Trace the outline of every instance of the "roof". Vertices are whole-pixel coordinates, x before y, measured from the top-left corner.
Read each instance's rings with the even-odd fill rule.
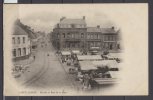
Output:
[[[98,67],[99,66],[108,66],[110,68],[117,68],[118,67],[118,63],[114,60],[104,60],[100,61],[92,61],[92,65],[93,64]]]
[[[59,24],[86,24],[85,20],[83,19],[68,19],[66,18],[62,20],[62,22],[61,20]]]
[[[110,53],[109,52],[108,57],[113,58],[121,58],[121,53]]]
[[[94,66],[91,62],[92,61],[79,61],[79,63],[82,71],[83,70],[94,70],[98,68]]]
[[[95,32],[108,33],[116,33],[116,31],[112,28],[104,28],[92,27],[88,27],[87,30],[87,32]]]
[[[78,50],[72,50],[72,53],[76,54],[80,54],[81,52]]]
[[[28,35],[28,34],[24,29],[23,30],[20,26],[16,25],[15,24],[14,29],[13,35]]]
[[[69,51],[61,51],[61,54],[64,55],[71,55],[71,52]]]
[[[33,32],[32,31],[29,26],[25,25],[20,22],[20,20],[16,20],[15,25],[15,31],[21,31],[21,30],[25,32],[23,33],[18,33],[18,32],[14,34],[18,35],[21,34],[25,34],[25,33],[32,39],[33,39],[37,38],[36,34]]]
[[[84,60],[82,61],[87,60],[85,61],[89,60],[87,61],[94,60],[102,60],[102,59],[101,55],[77,55],[77,57],[79,61]]]

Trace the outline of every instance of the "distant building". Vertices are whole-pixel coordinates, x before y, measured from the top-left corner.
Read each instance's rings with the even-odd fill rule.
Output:
[[[22,29],[19,25],[15,25],[14,27],[14,31],[12,35],[12,55],[14,56],[12,56],[14,60],[21,59],[23,59],[29,57],[29,56],[31,52],[31,46],[30,48],[31,44],[30,39],[26,31]]]
[[[118,47],[118,31],[116,31],[114,27],[106,28],[102,28],[98,25],[97,27],[87,27],[85,16],[84,15],[82,19],[69,19],[65,17],[61,18],[59,23],[57,24],[53,30],[52,35],[52,43],[55,48],[59,50],[68,49],[72,49],[87,50],[87,51],[93,48],[98,48],[98,49],[103,51],[106,50],[112,51],[116,51],[120,48],[116,48]]]

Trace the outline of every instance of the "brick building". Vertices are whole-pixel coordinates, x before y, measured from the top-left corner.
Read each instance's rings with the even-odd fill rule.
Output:
[[[106,50],[115,51],[119,49],[118,38],[118,31],[116,31],[114,27],[106,28],[102,28],[98,25],[97,27],[89,27],[87,26],[85,17],[84,15],[82,19],[69,19],[65,17],[61,18],[59,23],[57,24],[53,30],[52,35],[52,43],[55,48],[59,50],[68,49],[72,49],[70,50],[76,49],[81,50],[79,49],[87,50],[87,51],[91,49],[92,48],[99,48],[99,50]]]

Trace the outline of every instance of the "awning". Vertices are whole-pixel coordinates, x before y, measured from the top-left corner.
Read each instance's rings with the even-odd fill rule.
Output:
[[[61,54],[64,55],[71,55],[71,52],[69,51],[61,51]]]
[[[75,54],[79,54],[82,53],[78,50],[72,50],[72,53]]]
[[[99,52],[95,50],[93,51],[91,52],[93,53],[97,53]]]
[[[100,67],[107,66],[110,68],[118,68],[118,63],[114,60],[102,60],[100,61],[92,61],[92,63],[97,67],[99,67],[102,66]]]
[[[92,47],[89,49],[94,49],[99,50],[101,48],[99,47]]]
[[[106,55],[108,58],[121,58],[121,53],[108,53],[110,54]]]
[[[102,59],[101,55],[77,55],[78,60],[81,61],[88,60],[86,61],[93,60],[102,60]]]
[[[98,69],[89,61],[79,61],[80,66],[81,70],[93,70]]]
[[[110,74],[112,78],[119,78],[119,72],[117,71],[109,71]]]

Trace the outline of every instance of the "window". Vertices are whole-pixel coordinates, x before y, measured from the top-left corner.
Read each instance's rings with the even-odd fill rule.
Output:
[[[91,41],[90,46],[93,47],[94,45],[93,41],[92,43]]]
[[[90,38],[93,39],[93,34],[91,34]]]
[[[63,38],[65,38],[65,33],[63,33]]]
[[[23,37],[23,43],[25,43],[25,37]]]
[[[108,36],[108,41],[110,41],[110,36]]]
[[[69,34],[68,32],[67,37],[70,38],[70,33]]]
[[[90,39],[90,34],[88,34],[87,38]]]
[[[96,34],[96,39],[98,39],[98,34]]]
[[[20,37],[18,37],[18,44],[20,44]]]
[[[113,41],[113,36],[110,36],[110,41]]]
[[[18,48],[18,56],[21,56],[21,48]]]
[[[57,35],[57,38],[59,38],[59,32]]]
[[[112,50],[113,46],[111,43],[109,49]]]
[[[71,24],[71,28],[75,28],[75,25],[73,24]]]
[[[16,49],[13,49],[13,56],[16,57]]]
[[[75,36],[74,32],[73,34],[72,32],[72,38],[76,37]]]
[[[107,36],[104,37],[105,39],[106,42],[108,39],[108,37]]]
[[[117,49],[120,49],[120,44],[117,44]]]
[[[15,44],[15,37],[12,38],[12,43]]]
[[[23,55],[26,55],[26,48],[23,48]]]
[[[97,34],[97,38],[100,39],[100,34]]]
[[[98,48],[101,44],[100,42],[97,42],[97,43]]]
[[[84,38],[84,33],[81,33],[81,38]]]
[[[76,33],[75,36],[76,39],[80,38],[79,37],[79,33]]]

